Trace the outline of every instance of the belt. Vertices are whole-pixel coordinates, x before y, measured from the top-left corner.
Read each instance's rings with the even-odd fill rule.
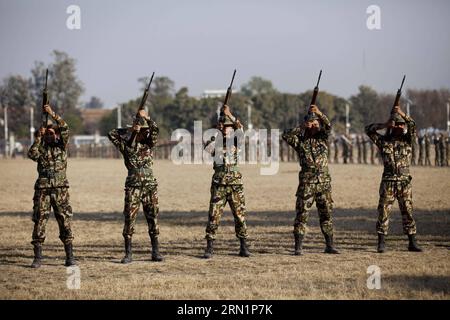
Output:
[[[312,173],[319,174],[328,173],[328,169],[324,169],[310,168],[301,168],[303,169],[299,172],[302,173]]]
[[[387,170],[383,173],[387,174],[391,174],[393,175],[395,174],[400,175],[409,174],[410,172],[409,168],[398,168],[398,169],[393,171],[391,170]]]
[[[59,176],[64,176],[65,174],[64,172],[51,170],[44,170],[39,173],[39,177],[42,178],[54,179],[55,177]]]
[[[215,172],[224,172],[222,171],[231,172],[238,172],[239,170],[239,168],[235,165],[223,165],[214,167]]]
[[[151,174],[153,173],[152,169],[148,168],[133,168],[128,170],[128,175],[141,174]]]

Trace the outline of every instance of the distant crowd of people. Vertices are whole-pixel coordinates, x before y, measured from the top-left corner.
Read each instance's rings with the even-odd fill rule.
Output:
[[[381,158],[378,149],[368,137],[364,134],[350,134],[348,135],[336,135],[330,138],[329,158],[331,163],[356,164],[381,164]],[[411,165],[426,166],[449,166],[450,152],[450,139],[448,133],[440,132],[437,131],[433,133],[423,132],[416,137],[415,142],[412,146],[412,152]],[[431,156],[434,150],[434,157]]]

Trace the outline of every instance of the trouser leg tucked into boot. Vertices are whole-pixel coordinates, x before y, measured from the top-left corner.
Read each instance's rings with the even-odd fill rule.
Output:
[[[66,255],[65,265],[66,267],[76,265],[75,260],[73,256],[73,248],[72,243],[66,243],[68,244],[64,244],[64,247]]]
[[[246,239],[244,238],[239,238],[240,240],[240,247],[239,256],[244,257],[249,257],[250,255],[246,241]]]
[[[380,253],[384,253],[386,251],[385,246],[385,235],[380,233],[378,233],[378,239],[377,252]]]
[[[326,246],[324,253],[334,254],[338,254],[339,253],[335,248],[334,246],[333,235],[331,235],[325,234]]]
[[[303,245],[304,235],[302,234],[294,234],[295,242],[295,248],[294,255],[303,255]]]
[[[408,234],[409,242],[408,250],[414,252],[420,252],[424,251],[418,246],[416,239],[415,234],[410,234],[409,236]]]
[[[126,264],[132,262],[132,239],[130,238],[125,238],[125,254],[124,258],[121,261],[121,263]]]
[[[159,252],[159,246],[158,237],[153,235],[149,238],[151,238],[152,252],[151,256],[151,260],[154,261],[159,262],[164,260],[162,256]]]
[[[211,239],[207,239],[207,245],[203,258],[208,259],[212,258],[214,252],[213,247],[213,241],[215,241]]]
[[[31,268],[38,268],[41,266],[42,254],[42,245],[39,243],[35,244],[34,245],[34,249],[33,247],[34,253],[34,259],[31,265]]]

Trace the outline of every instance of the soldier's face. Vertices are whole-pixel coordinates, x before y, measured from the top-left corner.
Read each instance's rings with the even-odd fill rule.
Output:
[[[149,134],[148,130],[141,130],[136,137],[136,141],[139,142],[143,142],[148,139]]]
[[[233,127],[231,126],[224,126],[223,133],[224,137],[228,137],[232,134],[233,130]]]
[[[55,130],[52,128],[51,128],[46,129],[46,130],[44,138],[46,143],[49,144],[54,144],[56,142],[57,138],[57,136]]]
[[[309,121],[305,123],[306,130],[312,135],[316,134],[319,130],[320,129],[320,125],[318,121],[316,120],[312,120],[314,121]]]
[[[406,132],[406,128],[405,124],[401,123],[396,123],[392,128],[392,135],[395,137],[399,137],[405,134]]]

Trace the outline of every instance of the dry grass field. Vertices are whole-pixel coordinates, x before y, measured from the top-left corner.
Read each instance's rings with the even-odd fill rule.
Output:
[[[92,160],[70,159],[68,173],[71,189],[71,201],[74,212],[73,229],[75,235],[74,248],[81,272],[81,289],[75,290],[67,289],[63,247],[58,238],[57,225],[53,215],[49,221],[47,238],[44,248],[44,266],[37,270],[29,268],[33,255],[31,241],[32,222],[31,217],[33,184],[36,177],[35,164],[28,160],[0,160],[0,299],[450,299],[450,168],[413,168],[413,193],[419,240],[426,252],[413,254],[406,250],[407,241],[401,230],[401,219],[397,206],[393,212],[387,253],[380,255],[375,252],[376,238],[375,232],[377,195],[382,168],[378,166],[350,165],[331,165],[335,206],[334,215],[336,244],[342,253],[338,255],[323,255],[324,242],[319,229],[316,209],[312,210],[304,257],[293,256],[292,228],[298,167],[297,163],[282,163],[278,175],[261,177],[257,166],[243,166],[248,214],[249,243],[253,256],[247,259],[238,257],[238,242],[234,235],[233,220],[228,208],[224,214],[216,243],[216,255],[210,260],[201,259],[205,244],[204,235],[208,208],[211,167],[206,165],[175,165],[168,161],[156,161],[155,172],[159,181],[161,245],[166,261],[162,263],[150,262],[150,246],[144,217],[140,212],[134,242],[134,262],[126,266],[119,263],[123,255],[122,230],[123,186],[126,173],[121,160]],[[369,290],[366,285],[368,268],[371,264],[381,267],[381,290]]]

